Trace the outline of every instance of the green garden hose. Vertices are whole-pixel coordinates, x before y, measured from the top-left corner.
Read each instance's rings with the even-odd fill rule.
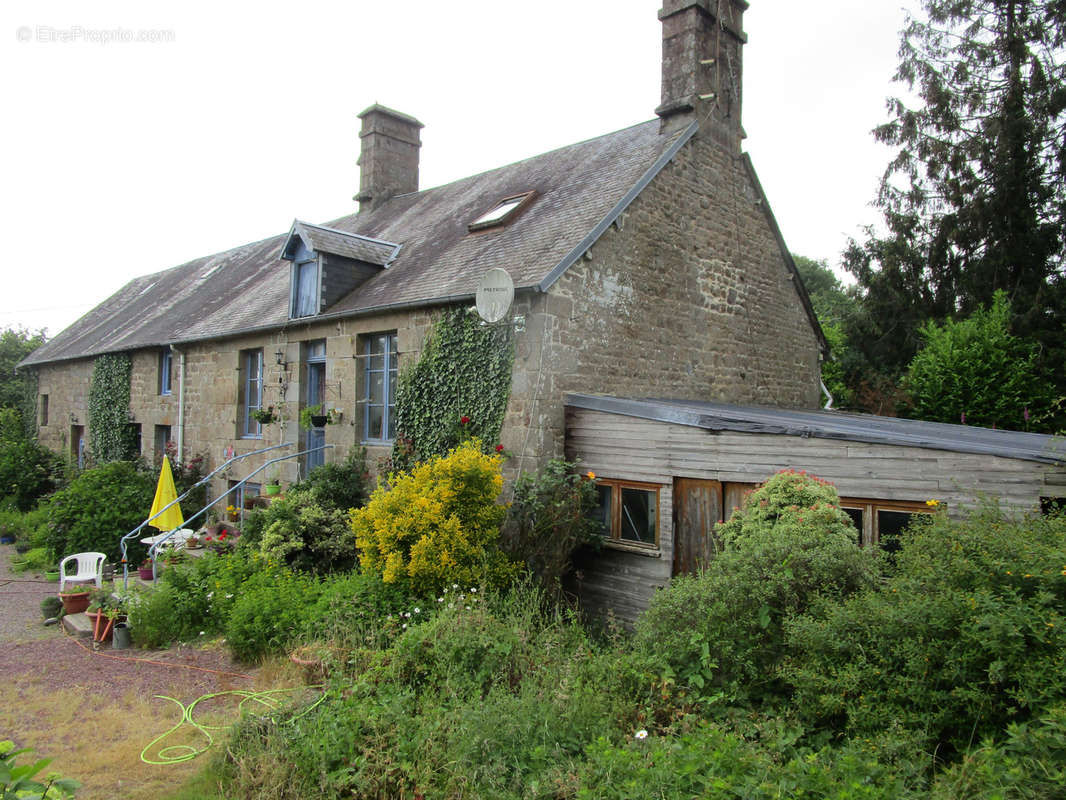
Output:
[[[275,689],[257,692],[242,690],[233,690],[202,695],[187,706],[174,698],[162,695],[155,695],[154,697],[175,703],[181,710],[181,719],[172,727],[151,741],[142,751],[140,757],[144,763],[152,765],[166,765],[182,763],[193,759],[210,749],[214,741],[210,731],[226,730],[230,725],[214,726],[199,723],[193,717],[194,710],[199,703],[218,697],[229,696],[241,697],[237,710],[241,712],[246,702],[253,701],[271,710],[275,710],[280,707],[280,703],[274,699],[274,695],[297,691],[307,688],[320,689],[320,686]],[[189,744],[179,744],[163,747],[155,752],[156,760],[147,757],[156,745],[188,723],[206,737],[206,745],[199,749]],[[309,713],[325,699],[324,692],[310,706],[287,722],[294,722]]]

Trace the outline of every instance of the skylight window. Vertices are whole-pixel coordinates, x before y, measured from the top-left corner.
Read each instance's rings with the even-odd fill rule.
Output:
[[[468,225],[468,229],[472,231],[509,224],[523,210],[532,202],[535,192],[528,192],[513,196],[503,199]]]

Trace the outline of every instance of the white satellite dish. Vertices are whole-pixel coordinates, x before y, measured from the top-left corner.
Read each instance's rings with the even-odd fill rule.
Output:
[[[485,272],[479,282],[476,294],[476,308],[479,315],[485,322],[490,323],[500,322],[507,314],[514,299],[514,286],[512,280],[507,272],[500,268],[494,268]]]

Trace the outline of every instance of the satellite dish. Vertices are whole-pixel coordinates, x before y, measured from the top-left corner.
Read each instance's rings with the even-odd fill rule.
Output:
[[[479,315],[486,323],[493,323],[500,321],[507,315],[514,298],[514,286],[512,280],[507,272],[500,268],[493,268],[484,273],[479,282],[476,294],[476,308]]]

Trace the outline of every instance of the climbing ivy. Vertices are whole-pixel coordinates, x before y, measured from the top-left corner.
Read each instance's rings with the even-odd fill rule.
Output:
[[[96,359],[90,385],[88,403],[90,450],[93,460],[99,464],[115,461],[129,460],[135,457],[135,438],[129,422],[131,363],[129,354],[105,354]]]
[[[419,360],[401,373],[396,398],[397,435],[392,454],[393,466],[404,470],[417,462],[435,456],[442,456],[466,438],[479,438],[484,448],[492,450],[498,442],[511,387],[514,345],[510,327],[483,325],[476,314],[463,308],[455,308],[443,312],[428,337]]]

